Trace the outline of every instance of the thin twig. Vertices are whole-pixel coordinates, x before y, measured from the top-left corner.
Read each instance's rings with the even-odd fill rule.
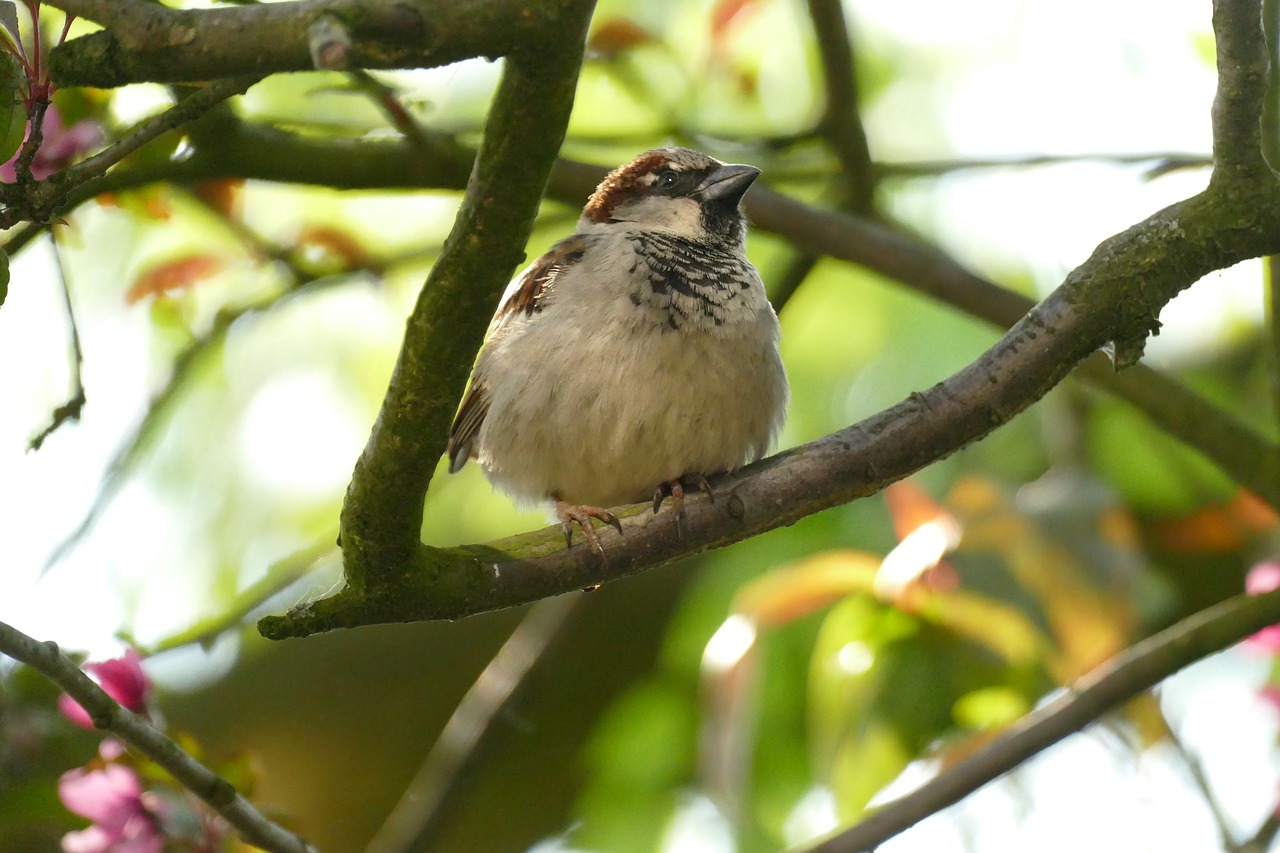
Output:
[[[224,634],[243,625],[245,618],[272,598],[308,574],[322,558],[337,551],[335,544],[337,533],[336,528],[321,536],[313,543],[272,563],[261,578],[237,594],[234,600],[221,607],[215,616],[193,623],[180,632],[166,637],[143,649],[131,636],[125,638],[147,656],[154,655],[191,645],[208,648]]]
[[[484,736],[491,728],[493,721],[507,704],[582,600],[582,596],[568,595],[542,600],[533,605],[457,706],[417,773],[364,853],[406,853],[430,848],[432,838],[439,829],[445,805],[456,790],[462,772],[474,759]]]
[[[808,6],[822,63],[826,101],[823,114],[818,123],[818,131],[835,155],[840,167],[835,184],[837,188],[834,208],[871,217],[875,215],[874,204],[876,171],[873,166],[859,108],[859,96],[854,49],[841,0],[809,0]],[[814,253],[797,253],[774,280],[769,294],[776,309],[780,312],[816,266],[821,256]]]
[[[910,178],[934,178],[963,171],[1036,168],[1094,162],[1121,166],[1151,164],[1143,174],[1149,179],[1180,170],[1212,166],[1212,158],[1202,154],[1175,152],[1154,152],[1120,153],[1092,152],[1078,154],[1034,154],[997,157],[889,162],[878,162],[875,167],[881,177]]]
[[[1280,590],[1259,596],[1238,596],[1193,615],[1130,648],[1092,672],[1025,717],[983,749],[956,764],[911,793],[887,804],[857,825],[806,849],[806,853],[851,853],[871,850],[927,817],[955,803],[1054,744],[1081,729],[1190,664],[1230,646],[1280,619]]]
[[[355,70],[347,73],[351,80],[370,97],[391,123],[414,148],[419,156],[434,156],[443,148],[453,148],[457,144],[452,136],[430,131],[411,114],[404,104],[399,91],[367,71]]]
[[[23,220],[44,222],[58,212],[72,190],[100,176],[127,156],[164,133],[188,123],[228,98],[242,93],[261,78],[255,76],[243,76],[216,81],[184,98],[162,113],[142,121],[105,150],[65,169],[45,180],[23,187],[23,192],[11,197],[9,206],[0,217],[0,227],[7,228]]]
[[[1213,819],[1219,835],[1219,841],[1224,853],[1242,853],[1242,846],[1236,843],[1231,831],[1228,818],[1217,797],[1214,793],[1199,758],[1191,753],[1175,729],[1166,723],[1165,737],[1176,753],[1191,777],[1193,785],[1205,803]]]
[[[1262,0],[1262,25],[1268,56],[1273,58],[1268,70],[1267,93],[1263,103],[1261,116],[1262,152],[1272,170],[1280,167],[1280,61],[1275,61],[1280,44],[1280,0]],[[1280,265],[1280,256],[1269,256],[1264,263],[1267,341],[1268,360],[1266,370],[1270,396],[1272,423],[1280,428]]]
[[[72,354],[72,393],[69,399],[54,410],[50,424],[31,440],[29,447],[30,451],[38,451],[48,437],[67,421],[79,420],[87,400],[82,378],[83,354],[81,342],[66,273],[65,265],[54,233],[50,230],[50,235],[56,267],[68,322]]]
[[[126,475],[142,456],[147,442],[171,414],[174,407],[193,376],[208,354],[221,346],[232,326],[241,318],[266,312],[306,292],[336,284],[346,278],[345,274],[305,280],[280,293],[251,304],[219,313],[208,331],[191,341],[174,360],[172,371],[164,387],[153,396],[147,410],[133,432],[125,439],[108,464],[98,491],[89,509],[76,527],[52,552],[42,571],[47,572],[69,554],[90,530],[124,484]]]
[[[1270,397],[1272,424],[1280,428],[1280,254],[1266,257],[1263,265],[1266,324],[1267,357],[1266,371]]]
[[[0,621],[0,652],[31,667],[58,685],[88,712],[96,727],[108,732],[145,755],[166,770],[180,783],[225,819],[246,842],[273,853],[315,853],[315,849],[299,836],[270,821],[227,782],[195,759],[143,718],[122,707],[86,675],[51,642],[42,643]]]
[[[1266,853],[1272,849],[1272,845],[1280,831],[1280,816],[1273,809],[1253,836],[1240,846],[1240,853]]]

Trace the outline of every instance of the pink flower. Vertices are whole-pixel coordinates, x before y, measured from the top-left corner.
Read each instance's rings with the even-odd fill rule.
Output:
[[[1252,567],[1246,575],[1245,590],[1249,595],[1260,595],[1280,588],[1280,562],[1263,562]],[[1247,638],[1246,642],[1253,648],[1274,654],[1280,654],[1280,623],[1267,627]]]
[[[142,668],[140,657],[134,649],[127,649],[121,657],[103,662],[86,664],[84,670],[94,676],[105,692],[123,706],[136,713],[145,713],[150,694],[151,684]],[[68,695],[64,694],[59,699],[59,709],[72,722],[84,728],[94,729],[93,721],[83,707]]]
[[[133,770],[117,764],[108,764],[99,769],[78,768],[64,773],[58,783],[59,798],[69,810],[93,822],[85,829],[68,833],[61,839],[64,853],[162,853],[166,840],[160,829],[160,816],[157,808],[148,808],[139,778]]]
[[[42,180],[70,163],[74,159],[102,142],[102,131],[97,123],[89,119],[84,119],[65,129],[58,111],[52,104],[47,108],[42,128],[43,136],[42,143],[32,163],[32,173],[35,178]],[[0,166],[0,180],[10,183],[16,181],[15,163],[18,156],[16,151],[9,161]]]

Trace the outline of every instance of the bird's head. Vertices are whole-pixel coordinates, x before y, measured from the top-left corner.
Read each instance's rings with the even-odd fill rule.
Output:
[[[745,232],[745,220],[739,208],[740,201],[761,171],[753,166],[726,164],[689,148],[669,147],[648,151],[610,173],[599,185],[584,208],[581,225],[588,228],[621,223],[634,227],[664,231],[691,240],[742,243]]]

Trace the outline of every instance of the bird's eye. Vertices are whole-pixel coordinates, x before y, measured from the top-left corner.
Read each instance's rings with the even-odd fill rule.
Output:
[[[664,169],[657,174],[656,185],[660,190],[670,190],[675,188],[680,180],[674,171],[668,169]]]

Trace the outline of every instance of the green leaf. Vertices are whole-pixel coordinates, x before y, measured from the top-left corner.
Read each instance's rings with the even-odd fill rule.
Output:
[[[1089,454],[1096,468],[1119,492],[1127,505],[1139,511],[1160,514],[1185,514],[1209,502],[1226,500],[1235,492],[1235,485],[1210,462],[1161,430],[1140,414],[1122,405],[1109,403],[1098,406],[1090,417],[1087,445]]]
[[[0,306],[3,305],[7,296],[9,282],[10,278],[9,261],[7,253],[0,249]]]
[[[17,57],[6,51],[0,49],[0,163],[12,157],[22,143],[25,134],[27,114],[21,95],[22,86],[25,81],[25,77]]]
[[[0,4],[0,26],[8,37],[8,41],[16,48],[21,42],[16,6],[12,0],[3,0]]]

